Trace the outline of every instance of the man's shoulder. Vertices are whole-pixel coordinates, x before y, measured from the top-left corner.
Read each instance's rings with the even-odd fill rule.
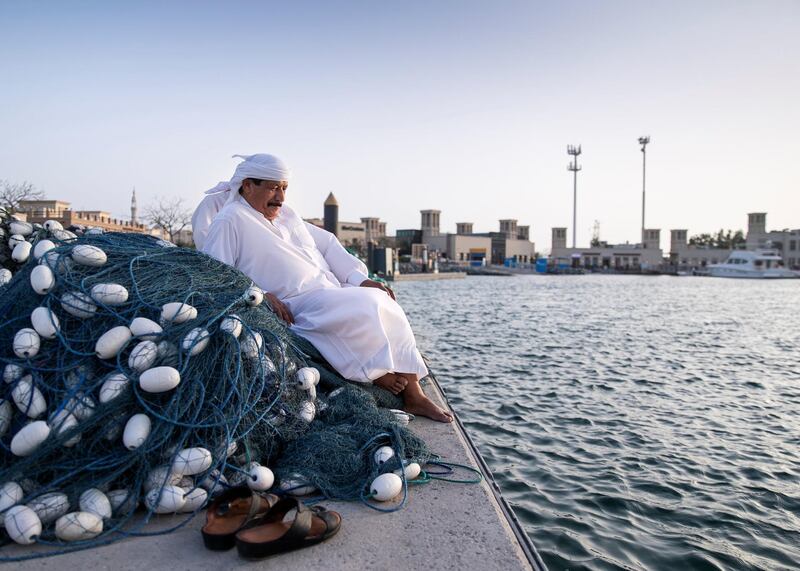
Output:
[[[229,222],[241,217],[246,211],[240,203],[236,202],[228,202],[222,206],[214,220],[214,222],[223,221]]]
[[[217,192],[219,193],[207,194],[205,195],[200,204],[212,204],[217,206],[221,209],[226,203],[229,197],[229,192]]]

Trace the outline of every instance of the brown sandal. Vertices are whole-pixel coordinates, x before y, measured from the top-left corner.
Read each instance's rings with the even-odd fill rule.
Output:
[[[236,487],[228,490],[216,498],[208,508],[206,516],[206,523],[201,531],[206,549],[215,550],[228,550],[236,544],[236,533],[246,525],[252,519],[267,512],[278,502],[279,498],[273,494],[267,494],[255,492],[246,487]]]
[[[339,513],[318,506],[308,507],[294,497],[287,497],[282,499],[265,514],[250,521],[236,535],[236,544],[239,555],[247,559],[257,559],[314,545],[328,539],[339,531],[342,519]],[[293,509],[297,510],[292,521],[284,521],[285,516]]]

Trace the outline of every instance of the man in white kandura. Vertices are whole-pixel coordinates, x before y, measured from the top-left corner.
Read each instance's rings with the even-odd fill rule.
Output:
[[[427,369],[419,352],[408,319],[389,288],[368,278],[366,266],[342,247],[334,235],[305,222],[284,203],[290,173],[286,166],[279,158],[265,154],[243,156],[226,190],[223,183],[211,191],[198,208],[194,218],[200,223],[193,230],[203,252],[242,271],[261,287],[276,313],[290,325],[292,330],[312,343],[341,376],[351,381],[375,384],[403,397],[405,410],[443,422],[452,422],[452,416],[425,396],[418,381],[427,374]],[[215,213],[223,197],[227,197],[222,209]],[[212,220],[206,236],[204,221]]]

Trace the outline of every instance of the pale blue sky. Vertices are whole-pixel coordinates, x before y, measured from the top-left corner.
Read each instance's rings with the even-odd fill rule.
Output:
[[[304,217],[319,216],[329,190],[339,198],[343,220],[379,215],[393,229],[419,226],[419,209],[441,208],[443,231],[455,231],[456,221],[474,221],[476,231],[496,230],[498,218],[515,218],[528,225],[540,251],[550,247],[550,227],[572,225],[572,185],[565,145],[582,143],[577,226],[579,244],[588,242],[594,220],[600,220],[602,238],[615,242],[639,240],[642,159],[636,140],[643,133],[653,137],[648,152],[648,227],[662,227],[662,247],[668,247],[668,229],[686,227],[693,233],[745,226],[748,211],[767,211],[769,228],[800,227],[800,174],[797,169],[800,87],[800,2],[484,2],[462,1],[430,2],[17,2],[1,1],[0,10],[0,179],[28,180],[79,208],[103,209],[126,216],[131,188],[135,185],[142,207],[157,196],[179,195],[193,206],[215,182],[229,178],[235,166],[234,153],[270,152],[283,157],[295,170],[288,199]]]

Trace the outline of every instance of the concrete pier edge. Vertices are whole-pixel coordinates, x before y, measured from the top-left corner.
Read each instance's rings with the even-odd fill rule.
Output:
[[[502,515],[506,520],[520,547],[533,568],[537,571],[547,571],[547,568],[531,539],[525,531],[521,523],[503,495],[492,474],[491,470],[467,431],[456,411],[450,406],[444,390],[433,372],[431,372],[429,378],[454,418],[454,426],[468,448],[484,479],[490,486],[491,493],[497,503]]]

